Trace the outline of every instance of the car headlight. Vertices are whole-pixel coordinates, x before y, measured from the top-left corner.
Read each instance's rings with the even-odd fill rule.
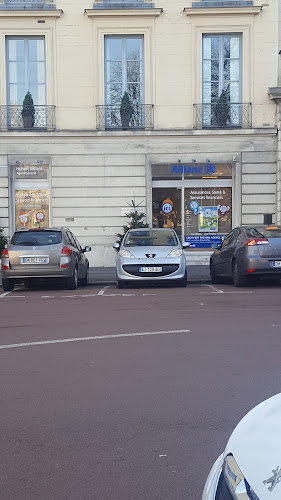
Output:
[[[178,257],[182,255],[182,250],[180,249],[174,249],[166,256],[169,257]]]
[[[235,500],[259,500],[259,499],[245,478],[233,456],[234,455],[229,455],[224,459],[223,472],[223,477],[221,481],[217,492],[216,499],[221,500],[219,499],[227,498]],[[221,493],[225,496],[220,496],[220,493]],[[224,488],[223,483],[226,483]],[[225,486],[228,491],[225,491]],[[221,492],[219,490],[221,487]]]
[[[121,257],[128,258],[135,258],[135,256],[128,250],[120,250],[119,254]]]

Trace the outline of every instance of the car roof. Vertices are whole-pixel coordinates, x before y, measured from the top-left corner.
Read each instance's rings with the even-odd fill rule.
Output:
[[[139,231],[137,232],[142,231],[140,232],[145,231],[152,231],[150,230],[157,231],[174,231],[174,229],[172,228],[133,228],[129,229],[130,232],[135,231]]]
[[[21,232],[38,231],[64,231],[69,229],[66,227],[51,227],[49,228],[20,228],[15,231],[16,232]]]

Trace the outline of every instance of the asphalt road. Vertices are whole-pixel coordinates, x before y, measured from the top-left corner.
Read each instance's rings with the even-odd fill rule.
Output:
[[[213,462],[222,451],[233,428],[245,413],[259,402],[280,391],[281,320],[280,309],[281,287],[262,285],[239,290],[230,284],[215,286],[199,284],[185,288],[134,288],[119,291],[113,286],[104,288],[92,287],[71,292],[55,288],[28,290],[23,288],[7,294],[0,292],[1,323],[0,328],[0,403],[1,425],[0,500],[159,500],[199,500],[207,474]]]

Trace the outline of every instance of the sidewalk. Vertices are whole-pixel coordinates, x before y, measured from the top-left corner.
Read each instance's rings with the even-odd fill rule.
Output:
[[[98,268],[90,268],[89,281],[91,285],[104,285],[115,284],[116,282],[115,267],[102,267]],[[206,282],[210,281],[209,266],[207,265],[188,265],[187,268],[188,283],[197,283]],[[0,271],[0,285],[2,283],[1,269]]]

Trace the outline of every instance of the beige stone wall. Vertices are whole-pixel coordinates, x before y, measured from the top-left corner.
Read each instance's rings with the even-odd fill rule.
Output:
[[[36,161],[49,154],[51,162],[51,221],[54,226],[67,226],[71,228],[83,245],[90,245],[94,248],[90,255],[90,261],[92,266],[109,266],[114,265],[115,254],[112,248],[117,233],[126,220],[121,214],[134,197],[137,203],[142,202],[149,222],[151,222],[151,180],[150,165],[154,163],[177,162],[179,158],[184,163],[191,163],[194,157],[198,163],[205,162],[207,158],[214,162],[231,162],[236,158],[233,175],[233,225],[263,222],[263,213],[275,213],[276,193],[276,141],[275,130],[265,131],[257,129],[253,131],[222,131],[215,133],[195,131],[188,135],[181,133],[127,133],[122,139],[118,133],[90,134],[64,134],[55,134],[50,138],[46,133],[31,142],[30,134],[26,137],[5,137],[6,143],[0,146],[0,157],[3,164],[9,160],[25,155],[25,160]],[[3,186],[3,190],[0,224],[8,227],[8,188]],[[2,172],[5,185],[9,182],[5,165]]]

